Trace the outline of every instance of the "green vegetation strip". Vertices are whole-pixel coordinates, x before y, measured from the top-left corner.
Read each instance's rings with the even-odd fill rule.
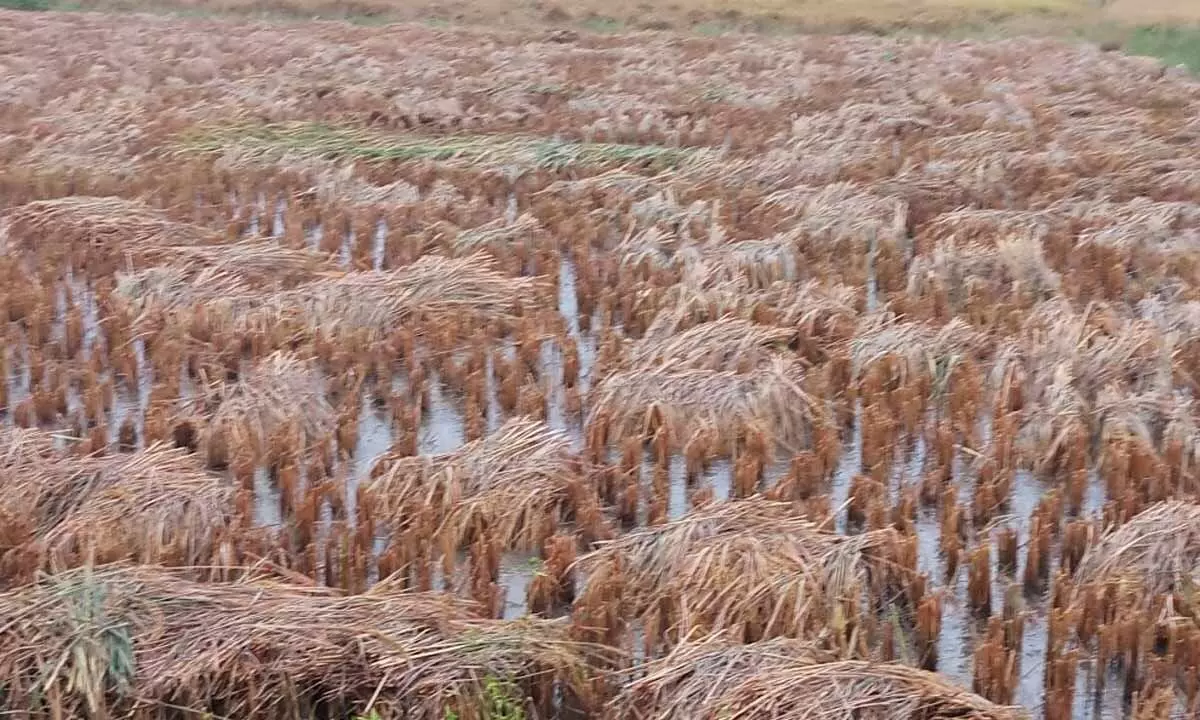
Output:
[[[1155,26],[1138,28],[1131,33],[1125,45],[1125,50],[1131,54],[1158,57],[1171,66],[1182,65],[1194,72],[1200,72],[1200,26]]]
[[[306,123],[279,125],[234,126],[196,133],[181,142],[180,149],[186,152],[219,153],[235,148],[242,150],[247,159],[256,158],[266,161],[288,156],[358,159],[370,161],[457,160],[481,164],[547,167],[634,165],[656,168],[670,168],[709,151],[648,145],[575,142],[543,137],[482,135],[454,135],[438,136],[392,133]]]

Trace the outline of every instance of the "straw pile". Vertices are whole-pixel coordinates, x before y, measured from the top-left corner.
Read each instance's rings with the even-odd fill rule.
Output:
[[[804,373],[799,363],[777,359],[744,373],[712,369],[693,369],[678,363],[615,372],[603,379],[591,393],[588,426],[604,428],[609,439],[618,442],[625,437],[648,437],[661,427],[667,429],[670,438],[681,444],[701,431],[714,431],[721,439],[730,440],[752,430],[761,432],[783,447],[798,450],[810,441],[813,429],[826,423],[824,408],[803,389]]]
[[[437,536],[451,548],[462,547],[481,535],[497,539],[505,548],[531,550],[541,548],[548,521],[553,526],[560,516],[584,500],[576,495],[582,479],[580,463],[566,434],[529,419],[512,419],[489,435],[448,454],[412,457],[382,456],[374,466],[369,489],[381,519],[401,526],[423,511],[433,513]]]
[[[312,713],[375,714],[383,718],[488,718],[489,689],[503,688],[510,703],[531,717],[545,717],[556,701],[576,705],[589,699],[585,666],[590,650],[567,641],[563,624],[529,619],[514,622],[480,621],[467,603],[442,595],[398,593],[382,586],[371,594],[347,597],[258,578],[235,583],[198,584],[165,570],[143,566],[84,569],[42,578],[37,583],[0,594],[0,611],[8,621],[0,630],[0,665],[6,668],[0,687],[8,703],[42,715],[103,717],[150,709],[243,716],[308,716]]]
[[[948,720],[955,717],[973,720],[1015,720],[1026,716],[1019,709],[997,705],[950,683],[936,674],[900,665],[848,660],[828,662],[812,647],[793,640],[774,640],[739,646],[717,637],[680,645],[668,655],[649,664],[644,675],[626,685],[608,707],[607,717],[663,720],[693,718],[723,718],[853,720]]]
[[[336,426],[337,417],[323,390],[323,378],[312,362],[281,353],[275,353],[258,363],[233,383],[222,383],[215,393],[216,408],[204,431],[204,442],[209,466],[222,467],[242,455],[258,460],[278,461],[283,458],[302,456],[330,437]]]
[[[511,318],[522,301],[529,301],[538,285],[534,279],[509,277],[495,269],[493,261],[485,255],[476,254],[461,258],[450,259],[434,256],[425,256],[408,266],[395,271],[377,271],[349,273],[339,277],[318,281],[299,288],[284,299],[284,303],[300,308],[312,326],[333,334],[339,328],[365,329],[384,334],[399,326],[406,318],[417,316],[428,319],[448,319],[473,314],[486,318]]]
[[[629,362],[634,366],[649,370],[658,365],[666,364],[683,369],[697,369],[715,371],[745,371],[769,363],[777,354],[773,350],[785,348],[796,333],[788,329],[759,325],[743,319],[727,317],[715,321],[701,324],[678,334],[670,334],[661,327],[652,325],[645,335],[630,352]]]
[[[1177,593],[1186,600],[1200,581],[1200,506],[1187,502],[1173,501],[1152,505],[1124,524],[1103,535],[1086,552],[1075,570],[1073,581],[1076,586],[1102,587],[1109,583],[1116,583],[1121,589],[1121,595],[1137,599],[1138,604],[1145,606]]]
[[[210,283],[222,277],[234,277],[249,286],[269,288],[277,284],[283,287],[290,287],[302,281],[315,279],[317,273],[334,271],[329,259],[318,252],[281,246],[276,240],[249,240],[213,246],[173,246],[161,248],[158,252],[167,267],[178,268],[195,284]]]
[[[127,259],[139,258],[166,246],[215,244],[221,240],[218,234],[203,227],[171,220],[163,212],[139,202],[115,197],[70,196],[51,200],[34,201],[10,210],[4,220],[4,243],[9,253],[22,253],[36,258],[58,262],[69,259],[74,267],[87,267],[92,271],[115,270]]]
[[[3,489],[0,510],[16,524],[7,529],[6,536],[22,529],[21,542],[6,541],[8,554],[4,559],[4,580],[27,578],[38,567],[65,569],[92,562],[110,562],[124,559],[184,566],[210,566],[220,553],[230,552],[220,544],[229,540],[228,531],[235,527],[235,488],[228,482],[207,474],[185,450],[156,445],[133,454],[107,457],[49,458],[35,464],[0,469],[0,485]]]
[[[810,639],[842,652],[852,652],[849,627],[855,623],[869,590],[886,586],[898,574],[891,553],[898,538],[890,528],[847,537],[824,530],[796,514],[790,504],[757,499],[714,504],[657,527],[639,529],[608,542],[578,561],[587,574],[587,585],[577,605],[586,611],[615,602],[617,618],[643,620],[648,645],[672,637],[678,639],[727,630],[731,637],[748,642],[780,636]]]

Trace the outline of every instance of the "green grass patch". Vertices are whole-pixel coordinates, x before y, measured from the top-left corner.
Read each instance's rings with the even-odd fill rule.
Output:
[[[0,0],[0,9],[27,11],[46,11],[58,9],[52,0]]]
[[[1169,65],[1183,65],[1193,72],[1200,72],[1200,26],[1149,26],[1135,29],[1128,37],[1124,48],[1129,54],[1157,57]]]
[[[646,145],[576,142],[543,137],[484,135],[453,135],[431,136],[408,133],[391,133],[310,123],[278,125],[234,126],[195,133],[179,142],[178,151],[218,154],[236,148],[244,158],[272,161],[288,155],[372,161],[455,160],[475,164],[510,165],[556,169],[583,166],[635,166],[654,169],[674,167],[702,152],[694,149]]]

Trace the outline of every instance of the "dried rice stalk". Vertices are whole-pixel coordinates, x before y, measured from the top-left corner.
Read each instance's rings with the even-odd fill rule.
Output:
[[[304,280],[312,280],[318,273],[334,271],[334,266],[321,254],[306,250],[286,247],[270,239],[209,246],[172,246],[163,248],[158,252],[170,266],[181,268],[195,281],[195,276],[206,271],[211,276],[232,276],[252,286],[269,288],[276,285],[287,287]]]
[[[305,452],[326,439],[336,429],[337,416],[325,397],[322,377],[312,362],[278,352],[260,361],[234,383],[221,385],[216,392],[218,404],[206,431],[211,444],[218,437],[231,449],[250,448],[258,460],[269,455],[273,445],[286,438],[289,449]]]
[[[876,363],[886,359],[896,363],[901,376],[927,377],[933,379],[942,378],[949,372],[949,367],[960,358],[972,356],[977,350],[981,338],[958,317],[941,327],[920,323],[899,321],[893,314],[886,312],[864,317],[850,345],[852,365],[856,378]]]
[[[55,438],[50,434],[43,431],[10,426],[0,429],[0,468],[8,469],[31,466],[56,456]]]
[[[132,455],[87,460],[76,464],[74,486],[86,482],[87,490],[38,541],[45,558],[44,564],[55,570],[79,566],[82,562],[110,562],[127,559],[142,563],[193,566],[210,565],[223,535],[233,525],[236,488],[224,479],[206,473],[186,450],[157,445]]]
[[[463,230],[451,241],[450,246],[455,256],[471,255],[487,250],[494,252],[507,252],[509,247],[532,237],[541,232],[541,224],[533,215],[526,213],[519,216],[511,223],[503,216],[483,225]]]
[[[124,559],[192,566],[210,564],[220,535],[232,524],[235,489],[222,479],[206,474],[193,457],[183,450],[157,445],[133,454],[82,458],[49,458],[32,464],[0,470],[0,511],[29,525],[30,534],[21,550],[36,558],[36,565],[60,569],[75,567],[96,557],[105,561]]]
[[[73,257],[78,262],[115,259],[122,255],[138,256],[164,246],[216,244],[221,236],[209,229],[168,219],[165,214],[140,202],[113,197],[69,196],[52,200],[34,201],[12,209],[6,214],[0,241],[8,253],[26,253],[41,257]]]
[[[734,637],[755,639],[781,636],[811,639],[837,647],[846,619],[844,602],[863,596],[872,574],[885,581],[891,574],[889,553],[897,538],[892,528],[847,537],[826,531],[796,514],[790,504],[754,499],[713,504],[665,525],[640,529],[607,543],[578,561],[587,572],[587,585],[579,605],[602,600],[615,582],[624,588],[621,617],[647,619],[666,610],[671,632],[686,637],[729,630]]]
[[[1176,501],[1153,504],[1118,528],[1111,530],[1089,547],[1075,571],[1074,585],[1079,588],[1089,587],[1098,588],[1109,582],[1118,582],[1124,601],[1136,597],[1139,607],[1146,609],[1156,600],[1178,593],[1189,602],[1200,580],[1200,505]]]
[[[795,336],[795,331],[784,328],[760,325],[743,319],[727,317],[712,322],[704,323],[678,334],[670,334],[663,325],[653,325],[632,349],[629,358],[630,365],[649,370],[658,365],[667,364],[683,369],[701,369],[717,371],[744,371],[768,363],[777,355],[773,351],[782,348]]]
[[[801,642],[776,640],[739,646],[717,638],[680,645],[667,656],[648,665],[646,675],[629,683],[609,706],[607,717],[654,720],[734,718],[760,720],[774,719],[793,720],[1016,720],[1027,716],[1021,709],[996,705],[945,680],[941,675],[900,665],[848,660],[822,663],[820,654]]]
[[[382,332],[394,328],[407,317],[415,315],[430,318],[456,317],[464,313],[474,313],[493,318],[509,318],[519,304],[534,298],[538,284],[534,279],[507,276],[495,269],[494,262],[486,256],[476,254],[464,258],[450,259],[434,256],[423,256],[412,264],[397,270],[352,273],[302,286],[282,299],[284,305],[298,308],[313,326],[333,331],[339,328],[363,328]]]
[[[777,358],[746,373],[704,369],[691,369],[673,363],[651,369],[639,368],[615,372],[603,379],[592,391],[588,424],[604,422],[610,441],[632,436],[642,437],[654,429],[651,425],[666,426],[673,440],[682,442],[701,429],[715,430],[723,439],[732,439],[751,429],[766,433],[769,438],[789,449],[800,449],[811,435],[813,428],[826,422],[824,408],[802,389],[803,370],[801,364]]]
[[[0,614],[11,621],[0,627],[0,662],[10,670],[0,682],[5,698],[34,712],[48,712],[51,703],[72,717],[124,715],[149,702],[202,714],[213,712],[298,717],[320,703],[359,711],[368,707],[386,719],[440,720],[452,713],[463,718],[486,704],[491,693],[509,690],[514,704],[534,716],[543,716],[556,691],[581,699],[589,698],[587,660],[600,651],[570,642],[563,623],[529,618],[511,622],[480,620],[469,604],[442,594],[396,593],[385,586],[366,594],[344,598],[315,588],[290,586],[258,578],[234,583],[197,583],[158,568],[137,566],[88,568],[41,579],[38,583],[0,594]]]
[[[521,418],[508,421],[495,432],[447,454],[415,457],[382,456],[372,469],[371,495],[376,499],[381,518],[403,525],[415,509],[431,509],[439,526],[437,533],[454,547],[462,547],[484,530],[511,549],[540,550],[539,535],[548,517],[556,521],[571,499],[569,490],[580,478],[581,469],[568,437],[538,421]]]

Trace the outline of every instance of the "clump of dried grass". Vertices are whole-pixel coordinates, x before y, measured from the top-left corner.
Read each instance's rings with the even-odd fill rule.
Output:
[[[955,362],[975,356],[980,350],[981,336],[957,318],[940,327],[918,322],[904,322],[891,313],[885,312],[864,317],[850,343],[850,356],[854,377],[860,377],[879,362],[887,362],[892,374],[904,382],[910,378],[933,380],[944,379]]]
[[[1182,595],[1191,606],[1191,596],[1200,581],[1200,505],[1179,501],[1171,501],[1152,505],[1124,524],[1107,532],[1088,549],[1076,568],[1073,580],[1075,585],[1098,587],[1110,582],[1118,583],[1122,591],[1138,598],[1140,603],[1149,603],[1173,595]]]
[[[739,318],[725,317],[714,321],[701,324],[677,334],[670,333],[665,325],[652,325],[629,353],[629,362],[632,366],[650,369],[657,365],[668,364],[681,368],[694,369],[746,371],[768,362],[795,337],[795,331],[786,328],[763,325]]]
[[[209,465],[225,466],[241,452],[255,460],[278,460],[281,456],[304,454],[329,437],[336,428],[337,416],[324,391],[324,380],[314,363],[288,354],[277,352],[255,364],[234,382],[220,384],[205,402],[216,402],[216,408],[203,431]]]
[[[703,245],[691,245],[681,248],[677,255],[684,265],[701,268],[699,272],[707,275],[710,283],[739,282],[754,290],[763,290],[777,283],[794,283],[799,276],[800,257],[796,250],[794,238],[787,235],[778,235],[773,238],[727,242],[722,238],[719,229],[714,229],[712,238]]]
[[[463,230],[457,233],[449,244],[455,256],[471,256],[483,251],[489,251],[499,257],[511,252],[511,247],[532,239],[541,232],[541,225],[533,215],[525,212],[510,223],[504,216],[483,225]]]
[[[235,511],[236,487],[226,480],[206,473],[185,450],[156,445],[134,454],[85,460],[72,469],[80,475],[73,483],[87,482],[89,490],[39,538],[38,545],[45,558],[42,564],[53,569],[73,568],[84,562],[110,562],[129,558],[138,562],[192,567],[209,565],[230,548],[221,545],[229,540],[228,531],[236,524]]]
[[[738,274],[731,275],[707,263],[686,264],[678,281],[659,292],[644,291],[638,302],[653,299],[656,313],[646,334],[652,336],[664,336],[680,332],[700,323],[714,321],[726,316],[762,320],[781,327],[796,328],[811,337],[822,337],[832,330],[850,327],[858,312],[858,293],[850,287],[813,280],[802,283],[776,282],[760,287],[752,284],[748,277]]]
[[[692,718],[717,718],[835,720],[1015,720],[1026,716],[1018,708],[996,705],[949,682],[938,674],[901,665],[852,660],[828,661],[809,645],[790,640],[775,640],[742,645],[716,638],[678,645],[668,656],[648,664],[645,675],[627,684],[608,707],[607,717],[664,720]]]
[[[52,458],[57,454],[55,438],[52,434],[38,430],[10,426],[0,429],[0,467],[5,470],[33,465]]]
[[[280,302],[283,295],[265,287],[252,284],[247,277],[237,272],[217,267],[205,267],[194,270],[177,265],[151,267],[144,270],[117,274],[116,307],[129,318],[134,332],[143,333],[184,328],[197,350],[211,350],[209,343],[215,333],[227,333],[229,337],[243,338],[255,333],[277,332],[296,321],[295,312]]]
[[[608,716],[616,718],[654,717],[703,718],[712,703],[728,691],[731,683],[738,682],[759,673],[779,669],[833,661],[837,658],[809,641],[787,638],[776,638],[753,643],[732,642],[725,634],[718,634],[678,644],[666,656],[648,663],[644,668],[644,674],[624,686],[606,708]]]
[[[536,297],[539,283],[533,278],[508,276],[496,269],[494,261],[484,255],[475,254],[455,259],[425,255],[412,264],[394,271],[357,272],[308,284],[287,295],[283,300],[284,304],[298,308],[310,324],[333,334],[339,328],[363,329],[385,332],[395,328],[405,319],[414,316],[432,319],[455,319],[463,314],[473,314],[489,318],[511,318],[522,303],[527,303]]]
[[[1027,234],[1002,239],[994,246],[977,243],[958,245],[944,240],[929,254],[917,256],[909,268],[907,296],[917,298],[936,292],[944,293],[951,311],[956,314],[962,311],[969,298],[981,290],[989,291],[983,298],[993,301],[1002,297],[1000,289],[1006,290],[1019,298],[1038,300],[1051,296],[1060,287],[1060,277],[1045,260],[1040,239],[1037,235]]]
[[[852,536],[838,535],[808,521],[789,504],[756,498],[713,504],[666,524],[637,530],[606,543],[577,562],[587,571],[587,586],[576,606],[584,608],[611,601],[611,588],[620,586],[618,618],[647,621],[648,642],[658,632],[682,638],[726,630],[743,642],[781,636],[809,639],[845,651],[847,623],[859,613],[858,601],[865,601],[872,587],[881,587],[896,576],[890,553],[898,538],[893,530],[885,529]]]
[[[148,566],[125,567],[109,566],[48,576],[31,585],[0,594],[0,608],[7,621],[0,629],[0,661],[8,669],[0,683],[6,701],[40,713],[96,717],[120,715],[148,705],[174,708],[198,714],[287,717],[308,716],[321,708],[342,716],[375,712],[382,718],[485,718],[490,690],[509,688],[511,702],[533,717],[546,716],[559,692],[573,705],[589,700],[587,661],[592,649],[568,641],[566,625],[546,620],[492,621],[479,619],[471,605],[444,595],[395,592],[385,585],[363,595],[344,597],[310,587],[286,585],[259,577],[233,583],[194,583],[175,573]]]
[[[228,157],[232,151],[242,167],[269,165],[285,158],[309,157],[373,162],[426,160],[471,167],[483,166],[558,169],[596,167],[669,167],[685,163],[702,162],[713,155],[710,151],[645,145],[579,142],[540,137],[484,135],[451,135],[440,137],[386,133],[371,129],[332,126],[316,123],[295,122],[269,125],[246,125],[215,129],[209,133],[191,138],[180,150],[225,155],[232,169],[236,164]]]
[[[153,268],[121,276],[118,290],[140,322],[155,317],[155,311],[181,312],[202,306],[212,325],[242,332],[252,329],[267,330],[286,321],[333,338],[342,333],[364,331],[381,337],[413,316],[432,320],[457,319],[464,314],[501,319],[512,318],[522,305],[536,301],[541,285],[537,279],[507,276],[497,269],[494,260],[479,254],[454,259],[427,255],[407,266],[390,271],[338,272],[326,269],[313,252],[281,249],[276,270],[270,252],[242,265],[235,254],[224,255],[217,248],[178,253],[192,268],[180,264]],[[254,247],[245,251],[254,256]]]
[[[106,267],[111,270],[125,257],[138,257],[166,246],[215,244],[221,240],[220,235],[204,227],[172,221],[162,212],[137,201],[114,197],[69,196],[52,200],[38,200],[14,208],[6,214],[3,235],[4,244],[10,253],[26,253],[37,257],[59,261],[70,258],[75,267],[90,273],[102,272]]]
[[[375,463],[369,488],[381,519],[401,526],[415,517],[418,511],[432,511],[439,538],[456,549],[485,534],[511,549],[540,550],[548,523],[557,523],[559,516],[582,500],[573,490],[581,489],[582,469],[567,435],[533,419],[519,418],[509,421],[489,435],[447,454],[401,458],[387,453]]]
[[[804,375],[802,366],[797,362],[776,358],[745,373],[711,369],[694,369],[674,363],[651,368],[642,367],[615,372],[605,377],[590,394],[588,424],[616,443],[627,437],[647,437],[662,426],[666,428],[673,442],[682,443],[699,431],[715,431],[723,440],[732,440],[749,431],[765,433],[767,437],[785,448],[800,449],[810,440],[814,429],[827,423],[826,411],[822,403],[805,392],[802,386]]]
[[[964,208],[940,214],[924,227],[918,243],[918,250],[925,253],[940,245],[947,244],[962,247],[976,244],[985,247],[991,246],[996,238],[1041,236],[1051,231],[1053,215],[1042,211],[995,209],[974,209]]]
[[[201,273],[207,273],[206,282],[215,277],[228,276],[237,278],[248,285],[264,289],[293,286],[299,282],[314,279],[318,273],[335,271],[326,255],[304,249],[290,248],[270,239],[265,239],[210,246],[173,246],[161,248],[157,253],[168,266],[182,269],[196,283]]]
[[[7,548],[16,554],[7,559],[6,574],[24,578],[36,567],[70,568],[95,559],[110,561],[125,559],[185,566],[211,565],[223,535],[234,523],[236,489],[223,479],[207,474],[185,450],[156,445],[134,454],[77,458],[55,457],[0,470],[0,511],[26,526],[23,541]]]

